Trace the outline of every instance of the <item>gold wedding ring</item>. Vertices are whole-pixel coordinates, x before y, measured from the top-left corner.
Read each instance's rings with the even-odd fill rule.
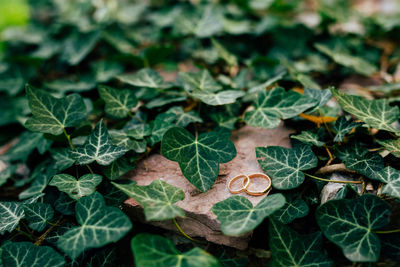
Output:
[[[238,175],[231,179],[228,185],[228,190],[233,194],[238,194],[246,190],[250,183],[250,178],[246,175],[240,174],[242,175]],[[242,188],[239,190],[234,190],[231,188],[233,183],[240,178],[244,178],[242,184]]]
[[[268,185],[264,190],[260,191],[251,191],[247,189],[250,182],[247,185],[244,189],[245,192],[250,195],[254,196],[258,196],[262,195],[266,193],[271,189],[272,183],[270,177],[265,174],[261,173],[256,173],[246,176],[250,179],[249,180],[256,178],[259,178],[264,179],[268,181]],[[244,183],[243,184],[244,186]]]

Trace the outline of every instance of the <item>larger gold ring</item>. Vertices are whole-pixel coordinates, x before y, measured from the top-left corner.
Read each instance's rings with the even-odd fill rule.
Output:
[[[246,175],[240,174],[242,175],[238,175],[231,179],[228,185],[228,190],[233,194],[238,194],[246,190],[250,183],[250,178]],[[232,187],[233,182],[243,177],[244,179],[243,178],[242,188],[239,190],[232,190],[231,185]]]
[[[249,179],[250,180],[254,178],[259,178],[264,179],[268,181],[268,185],[264,190],[260,191],[250,191],[247,189],[248,185],[244,190],[245,192],[250,195],[254,196],[258,196],[262,195],[266,193],[271,189],[272,183],[270,177],[265,174],[261,173],[255,173],[247,176]]]

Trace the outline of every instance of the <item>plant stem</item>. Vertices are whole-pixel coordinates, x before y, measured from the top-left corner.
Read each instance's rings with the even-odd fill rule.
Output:
[[[360,184],[363,182],[361,181],[352,181],[336,180],[331,180],[318,177],[311,175],[307,173],[303,173],[307,176],[314,179],[327,182],[338,183],[347,183],[356,184]]]
[[[71,139],[70,134],[69,136],[65,129],[64,128],[63,132],[64,130],[64,135],[65,135],[72,150],[75,150],[75,147],[72,142]]]
[[[400,232],[400,229],[396,229],[394,230],[380,231],[374,231],[374,233],[381,234],[387,234]]]
[[[62,225],[63,221],[62,216],[56,223],[51,225],[36,241],[34,244],[37,246],[40,246],[50,232],[52,232],[54,229],[55,228],[61,225]]]
[[[179,225],[175,218],[173,218],[173,221],[178,230],[183,236],[192,241],[198,243],[200,243],[200,241],[199,241],[195,239],[194,239],[185,233]]]
[[[16,230],[18,233],[23,235],[27,237],[32,241],[33,241],[35,240],[34,236],[23,231],[18,227],[17,226]]]

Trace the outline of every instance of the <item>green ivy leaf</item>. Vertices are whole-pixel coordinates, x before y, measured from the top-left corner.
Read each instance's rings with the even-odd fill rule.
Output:
[[[383,194],[387,194],[393,197],[395,197],[400,198],[400,171],[389,166],[375,173],[376,180],[377,179],[385,184],[387,184],[383,186],[382,191]]]
[[[135,86],[139,87],[154,88],[162,88],[164,83],[162,78],[158,73],[151,69],[142,69],[137,72],[138,73],[133,74],[129,74],[119,75],[118,77],[122,82]]]
[[[216,258],[199,248],[194,248],[184,253],[180,253],[175,247],[172,242],[167,239],[157,235],[153,235],[144,233],[140,233],[133,238],[131,244],[132,249],[136,266],[161,267],[167,266],[182,267],[219,267],[220,264]]]
[[[28,158],[35,148],[39,150],[39,146],[40,147],[46,142],[44,138],[42,133],[37,133],[28,131],[21,133],[19,142],[12,147],[6,154],[1,156],[1,159],[9,161],[21,160],[25,162]]]
[[[63,257],[52,248],[47,246],[37,246],[30,242],[10,242],[3,246],[1,256],[2,262],[4,266],[26,266],[57,267],[61,267],[65,265],[65,261]]]
[[[176,126],[181,127],[185,127],[191,123],[195,122],[202,123],[203,121],[201,117],[194,111],[185,112],[182,106],[176,106],[171,108],[165,113],[168,114],[173,114],[175,117],[174,121]]]
[[[343,94],[332,88],[332,93],[339,103],[342,108],[347,112],[353,115],[367,124],[372,128],[375,128],[381,130],[385,130],[391,132],[400,132],[400,130],[393,127],[393,123],[398,120],[400,114],[398,106],[394,107],[389,106],[388,99],[367,100],[359,96],[349,95]]]
[[[93,31],[91,32],[87,32],[83,33],[77,32],[73,32],[65,41],[63,48],[63,52],[61,56],[61,59],[71,65],[76,65],[82,61],[92,50],[102,35],[100,31]]]
[[[222,137],[214,132],[204,133],[195,137],[189,132],[182,128],[175,127],[168,130],[164,135],[161,146],[161,153],[168,159],[178,162],[184,176],[195,186],[199,189],[204,192],[210,189],[218,175],[219,169],[219,164],[228,162],[236,156],[236,150],[232,142],[228,139]]]
[[[293,91],[286,92],[283,88],[277,87],[268,91],[262,91],[259,95],[254,105],[255,110],[246,111],[244,118],[247,124],[257,127],[272,129],[279,125],[281,119],[288,119],[294,117],[308,109],[318,104],[318,100],[305,96]]]
[[[56,174],[52,179],[49,184],[58,188],[62,192],[66,192],[70,198],[77,200],[82,197],[87,196],[93,193],[98,185],[102,182],[102,175],[92,174],[88,174],[84,175],[77,180],[76,178],[68,174]]]
[[[238,60],[236,56],[230,52],[219,42],[213,38],[211,38],[212,45],[215,47],[218,53],[220,58],[221,58],[230,66],[238,66]]]
[[[147,143],[145,140],[137,140],[130,138],[130,136],[127,130],[110,130],[109,132],[113,144],[119,147],[123,147],[127,149],[128,150],[133,150],[138,153],[142,153],[146,151]]]
[[[279,193],[277,194],[273,194],[263,198],[257,205],[253,207],[252,203],[246,198],[242,196],[233,196],[215,204],[212,208],[212,212],[216,215],[221,224],[221,230],[225,235],[234,236],[243,234],[253,230],[268,216],[283,207],[285,203],[285,197]]]
[[[314,133],[310,131],[303,131],[299,134],[290,136],[290,138],[298,140],[304,143],[314,145],[318,147],[322,147],[324,144],[324,142],[320,141],[319,142],[319,137],[317,133]]]
[[[271,177],[273,187],[284,190],[295,188],[302,184],[304,180],[304,175],[301,171],[311,169],[317,166],[318,161],[316,157],[309,146],[303,145],[301,146],[297,146],[292,149],[277,146],[261,147],[256,147],[256,155],[258,159],[258,162],[263,170]]]
[[[23,205],[23,207],[25,214],[25,219],[29,222],[28,226],[32,229],[39,232],[44,230],[48,223],[52,219],[54,215],[54,211],[50,204],[46,203],[42,203],[38,202],[40,203],[27,204]]]
[[[375,174],[379,171],[384,168],[384,162],[382,157],[378,153],[370,152],[365,148],[358,143],[351,143],[350,145],[341,147],[335,147],[337,157],[342,160],[345,164],[347,168],[355,171],[372,179],[376,179]]]
[[[19,203],[15,202],[0,202],[0,218],[1,216],[0,225],[0,234],[2,235],[6,232],[4,231],[12,232],[18,225],[20,220],[25,216],[23,208]]]
[[[133,227],[128,217],[120,210],[118,208],[106,206],[103,198],[97,191],[91,195],[80,199],[79,199],[75,208],[77,222],[81,225],[72,228],[60,237],[57,242],[57,246],[66,254],[73,259],[77,258],[85,249],[101,247],[109,243],[118,241]]]
[[[269,242],[271,249],[272,258],[271,267],[279,267],[277,266],[285,267],[289,266],[308,267],[312,266],[325,267],[333,266],[332,260],[327,257],[326,253],[323,249],[323,242],[322,235],[320,232],[307,235],[308,236],[301,236],[290,228],[274,220],[270,220],[269,228],[270,236]]]
[[[280,222],[280,223],[287,224],[291,223],[294,219],[301,218],[307,215],[309,211],[309,208],[306,202],[302,199],[298,198],[293,194],[285,194],[286,202],[284,206],[278,210],[274,212],[271,216],[271,218]]]
[[[86,107],[80,95],[74,94],[69,95],[63,98],[56,98],[44,91],[36,89],[27,84],[26,91],[28,97],[30,109],[31,109],[33,116],[26,121],[25,125],[29,130],[37,132],[49,133],[55,135],[62,134],[66,127],[70,127],[78,125],[83,120],[86,118]]]
[[[111,164],[114,160],[120,157],[126,153],[127,149],[113,145],[103,120],[100,120],[96,125],[93,131],[89,136],[82,147],[79,147],[72,151],[71,150],[71,155],[75,158],[78,164],[82,165],[91,163],[95,161],[101,165],[107,165]]]
[[[152,131],[149,125],[147,124],[137,124],[124,128],[126,130],[126,134],[130,137],[134,138],[135,139],[142,139],[146,137],[147,136],[151,135]]]
[[[322,89],[324,90],[317,89],[305,88],[304,95],[311,98],[316,99],[318,102],[319,103],[315,106],[318,108],[323,106],[330,100],[332,96],[332,91],[331,93],[330,89]]]
[[[184,199],[185,195],[181,189],[160,180],[154,180],[149,186],[139,186],[133,183],[131,184],[123,184],[111,183],[130,197],[135,199],[140,204],[144,207],[144,211],[147,221],[158,221],[172,219],[178,216],[184,217],[185,215],[184,211],[179,207],[175,205],[175,203]]]
[[[107,166],[102,166],[102,169],[101,167],[103,173],[108,179],[113,180],[119,179],[122,176],[135,167],[133,163],[132,165],[126,158],[122,157],[117,160],[116,160],[109,165]]]
[[[106,114],[114,118],[125,118],[130,112],[130,110],[136,106],[138,102],[137,98],[136,98],[133,90],[126,89],[124,90],[119,90],[112,88],[108,86],[101,85],[98,89],[100,96],[105,102],[105,110]]]
[[[334,127],[333,128],[336,132],[334,139],[335,142],[342,142],[345,135],[350,132],[354,128],[362,125],[362,123],[358,122],[351,122],[351,120],[345,120],[347,119],[343,116],[342,116],[338,118],[338,119],[335,123]]]
[[[390,140],[381,140],[383,141],[377,140],[377,143],[381,145],[387,150],[394,156],[400,158],[400,138],[396,139]]]
[[[70,167],[75,163],[75,158],[74,160],[71,156],[71,149],[69,148],[64,148],[62,149],[58,149],[52,150],[52,152],[51,156],[54,160],[55,161],[54,166],[58,171],[62,171]]]
[[[342,248],[344,254],[350,261],[357,262],[375,262],[379,259],[380,251],[380,242],[378,236],[372,231],[386,226],[389,222],[388,216],[390,212],[390,206],[378,197],[374,195],[363,195],[355,199],[351,199],[332,200],[327,202],[318,208],[316,214],[318,224],[327,238],[338,246]]]

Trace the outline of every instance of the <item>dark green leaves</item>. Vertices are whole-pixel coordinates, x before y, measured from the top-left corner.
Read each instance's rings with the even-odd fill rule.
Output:
[[[204,192],[210,189],[218,175],[219,169],[219,163],[225,163],[233,159],[236,154],[236,150],[232,142],[228,139],[214,132],[204,133],[196,137],[183,128],[174,127],[168,130],[164,135],[161,146],[162,155],[173,161],[177,161],[184,176],[195,186],[199,189]]]
[[[161,76],[156,72],[154,70],[148,69],[141,69],[141,70],[134,74],[126,74],[118,76],[121,81],[137,87],[156,88],[161,88],[163,85],[163,80]]]
[[[211,209],[221,223],[221,230],[225,235],[234,236],[243,234],[253,230],[268,216],[277,210],[283,207],[285,203],[285,197],[281,194],[273,194],[264,198],[254,207],[248,199],[242,196],[232,196],[227,199],[217,203]]]
[[[363,195],[356,199],[345,199],[329,201],[318,208],[316,214],[318,224],[327,238],[338,246],[342,248],[344,255],[350,260],[356,262],[375,262],[379,259],[380,251],[380,242],[378,237],[373,231],[383,227],[389,223],[388,216],[390,212],[390,206],[378,197],[373,195]]]
[[[28,242],[11,242],[1,247],[2,253],[0,254],[3,266],[21,266],[26,267],[30,266],[53,267],[61,267],[65,265],[65,261],[63,257],[52,248],[47,246],[37,246],[32,243]]]
[[[347,119],[343,116],[340,116],[336,122],[335,121],[334,129],[336,132],[334,139],[335,142],[339,142],[343,141],[344,136],[351,131],[352,131],[352,129],[361,125],[362,125],[362,123],[356,122],[351,122],[351,120],[345,120]]]
[[[303,266],[306,267],[312,266],[327,267],[332,266],[333,262],[327,256],[323,248],[323,241],[321,233],[315,233],[305,236],[301,236],[287,226],[284,225],[274,220],[270,220],[269,230],[270,234],[270,238],[269,242],[271,249],[272,259],[271,266],[276,267],[298,266],[299,267]]]
[[[91,194],[95,191],[96,186],[100,184],[103,178],[99,175],[93,174],[87,174],[79,178],[78,180],[74,177],[70,175],[66,174],[59,174],[55,175],[49,184],[58,188],[62,192],[67,193],[69,197],[76,200],[84,196],[87,196]]]
[[[332,88],[332,93],[339,103],[342,108],[347,112],[353,115],[367,124],[371,127],[377,129],[384,130],[392,132],[399,132],[400,130],[395,128],[393,125],[394,122],[398,120],[400,115],[398,107],[390,107],[387,99],[367,100],[359,96],[347,95],[340,93],[336,90]]]
[[[282,119],[286,119],[294,117],[308,109],[318,104],[319,100],[309,97],[300,95],[300,94],[293,91],[286,92],[283,88],[277,87],[268,91],[262,91],[259,95],[254,106],[254,110],[246,111],[244,119],[250,126],[272,129],[278,126],[281,120]]]
[[[134,198],[137,202],[143,206],[146,219],[150,221],[154,220],[158,221],[163,220],[172,219],[178,216],[185,216],[184,212],[182,209],[175,205],[175,203],[185,198],[184,192],[180,189],[160,180],[154,180],[149,186],[139,186],[133,183],[131,184],[121,184],[111,183],[130,197]]]
[[[0,202],[0,218],[1,216],[0,225],[0,234],[3,235],[6,231],[10,232],[14,230],[18,225],[20,220],[24,217],[24,211],[22,207],[23,206],[16,202]]]
[[[65,128],[75,126],[86,118],[86,108],[81,97],[76,93],[60,99],[56,98],[45,92],[31,87],[32,86],[26,85],[26,90],[29,101],[29,105],[33,115],[34,116],[26,121],[25,125],[29,130],[57,135],[62,134]]]
[[[286,202],[284,206],[278,210],[273,213],[272,218],[284,224],[287,224],[298,218],[302,218],[308,214],[309,210],[307,203],[302,199],[298,198],[296,198],[294,194],[286,194],[285,197],[286,198]]]
[[[82,147],[79,147],[72,151],[71,150],[71,155],[76,159],[77,163],[82,165],[91,163],[95,161],[101,165],[107,165],[111,164],[114,160],[120,157],[126,153],[127,149],[113,145],[111,142],[109,135],[103,120],[100,120],[96,125],[93,131],[89,136]]]
[[[316,167],[318,161],[316,157],[309,146],[303,145],[291,149],[277,146],[261,147],[256,147],[256,156],[261,167],[271,178],[273,187],[280,189],[290,189],[295,188],[302,184],[304,180],[304,175],[301,171],[310,169]]]
[[[97,192],[89,196],[79,199],[75,208],[77,222],[81,225],[79,226],[73,227],[64,234],[59,237],[57,244],[58,247],[71,258],[74,259],[80,255],[85,249],[101,247],[109,243],[118,241],[120,239],[133,227],[128,217],[121,211],[117,208],[106,206],[103,197]]]
[[[54,211],[50,204],[46,203],[42,203],[38,202],[38,203],[27,204],[23,206],[23,207],[25,214],[25,219],[29,222],[28,226],[32,229],[39,232],[45,229],[46,225],[50,222],[54,215]]]
[[[387,185],[383,186],[382,191],[383,194],[387,194],[394,197],[400,198],[400,171],[389,166],[385,168],[380,171],[375,173],[375,178]]]
[[[167,239],[160,236],[147,234],[139,234],[133,238],[131,244],[136,266],[161,267],[167,266],[186,267],[219,267],[220,265],[217,259],[199,248],[194,248],[184,253],[180,253],[174,246],[172,242]]]
[[[130,112],[132,108],[136,106],[138,102],[135,96],[134,91],[128,89],[124,90],[119,90],[112,88],[108,86],[99,86],[99,93],[101,97],[105,103],[105,110],[108,115],[115,118],[123,118],[127,116]]]

